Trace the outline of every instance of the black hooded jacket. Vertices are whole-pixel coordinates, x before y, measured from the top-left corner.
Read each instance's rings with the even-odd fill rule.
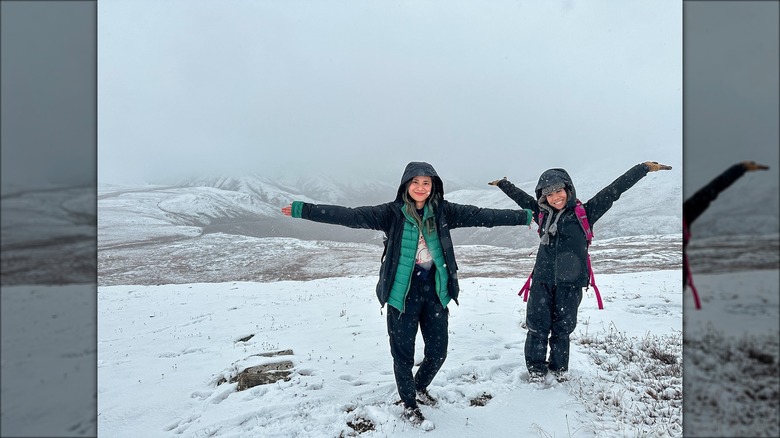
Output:
[[[568,193],[568,200],[557,222],[557,232],[549,237],[549,244],[539,246],[533,273],[533,280],[544,284],[580,287],[586,287],[589,282],[587,263],[588,246],[585,236],[574,211],[576,203],[576,190],[569,175],[563,168],[553,168],[542,173],[535,189],[536,198],[531,196],[504,179],[498,183],[499,188],[520,206],[532,210],[534,219],[541,228],[540,234],[545,233],[544,224],[539,224],[540,203],[546,205],[546,200],[542,195],[542,189],[561,182]],[[598,219],[606,213],[620,196],[648,173],[648,167],[643,164],[637,164],[583,204],[591,229]],[[550,212],[545,212],[544,223],[551,216]]]
[[[530,212],[526,210],[496,209],[481,208],[474,206],[451,203],[443,199],[444,193],[442,181],[432,166],[424,162],[411,162],[406,167],[394,201],[384,204],[351,208],[342,206],[302,203],[300,217],[308,220],[357,228],[380,230],[385,233],[385,253],[382,258],[376,293],[382,307],[387,302],[398,265],[402,235],[405,219],[402,210],[404,203],[402,196],[410,180],[416,176],[430,176],[434,184],[431,196],[438,200],[438,205],[435,209],[436,225],[448,272],[448,294],[457,303],[459,288],[457,273],[458,268],[455,257],[450,229],[462,227],[489,227],[507,225],[529,225],[531,220]]]

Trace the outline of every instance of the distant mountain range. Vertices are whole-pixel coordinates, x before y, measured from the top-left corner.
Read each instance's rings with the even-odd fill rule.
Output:
[[[313,244],[353,252],[358,259],[365,256],[372,261],[380,255],[373,250],[382,242],[382,232],[359,230],[284,217],[279,209],[295,200],[353,206],[380,204],[394,199],[398,182],[359,179],[341,180],[323,177],[277,178],[252,175],[241,177],[200,178],[167,184],[101,185],[98,189],[96,219],[94,187],[67,187],[6,191],[2,197],[2,284],[91,283],[95,277],[95,234],[98,241],[98,270],[107,275],[132,275],[132,266],[158,263],[163,270],[186,269],[178,261],[194,257],[207,267],[233,259],[238,272],[257,263],[266,264],[279,251],[279,266],[282,270],[292,251],[309,241]],[[594,226],[597,243],[617,238],[613,246],[632,237],[635,244],[665,236],[663,242],[679,239],[681,228],[681,182],[678,174],[660,172],[647,176],[626,192]],[[776,242],[778,231],[777,190],[764,187],[760,189],[747,180],[736,183],[719,197],[692,228],[696,242],[703,244],[707,238],[720,236],[743,240],[740,235],[767,236],[768,242]],[[535,226],[529,227],[468,228],[452,230],[456,246],[489,245],[482,253],[495,255],[499,246],[525,255],[539,244]],[[452,202],[492,208],[518,208],[513,202],[495,187],[445,180],[445,198]],[[573,174],[579,198],[586,201],[620,174],[596,174],[589,178]],[[532,191],[535,180],[512,181],[524,190]],[[251,272],[266,272],[271,266],[252,268]],[[488,264],[494,256],[477,256],[473,264],[485,257]],[[257,250],[262,250],[265,258],[257,261]],[[661,249],[669,245],[659,242]]]
[[[2,249],[0,253],[2,266],[0,281],[3,285],[16,284],[75,284],[96,283],[96,239],[95,186],[52,186],[47,188],[23,189],[4,192],[2,196]]]
[[[780,230],[780,199],[778,193],[780,182],[773,178],[768,173],[754,172],[745,175],[724,191],[712,202],[708,208],[691,226],[691,231],[694,237],[712,237],[734,235],[758,235],[777,234]],[[689,191],[695,194],[695,189]]]
[[[381,242],[381,233],[368,230],[358,230],[283,217],[279,209],[295,200],[349,206],[374,205],[394,200],[398,183],[357,180],[340,181],[334,178],[312,177],[272,179],[257,175],[240,177],[197,178],[179,182],[173,186],[101,186],[98,195],[101,246],[157,238],[154,230],[165,224],[197,228],[203,233],[219,232],[257,237],[292,237],[307,240],[328,240],[344,242]],[[626,236],[679,234],[681,227],[681,181],[660,173],[650,174],[625,193],[612,209],[593,226],[598,238]],[[453,230],[453,237],[458,245],[489,245],[515,248],[533,246],[538,242],[535,227],[470,228]],[[497,188],[489,186],[476,187],[445,180],[445,198],[452,202],[490,208],[520,208]],[[582,181],[577,187],[578,196],[585,201],[613,179],[601,177]],[[119,229],[137,225],[140,220],[130,220],[134,216],[142,216],[140,221],[148,225],[145,232]],[[517,185],[528,192],[533,190],[536,181],[517,181]]]

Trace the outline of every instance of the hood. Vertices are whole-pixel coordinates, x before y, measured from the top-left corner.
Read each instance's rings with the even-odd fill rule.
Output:
[[[438,194],[440,199],[442,199],[444,194],[442,181],[431,164],[424,162],[410,162],[405,169],[397,192],[396,201],[402,201],[402,195],[406,188],[406,184],[413,178],[416,176],[430,176],[432,179],[434,187],[433,191],[430,195]]]
[[[576,203],[576,192],[571,179],[567,171],[561,168],[552,168],[554,169],[549,169],[542,173],[535,189],[536,198],[540,204],[547,204],[545,199],[541,197],[542,189],[552,184],[562,183],[569,193],[566,207],[573,207]]]

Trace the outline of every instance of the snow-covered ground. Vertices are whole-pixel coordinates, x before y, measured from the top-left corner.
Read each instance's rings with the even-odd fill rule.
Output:
[[[3,286],[0,322],[2,337],[2,396],[0,426],[0,436],[48,437],[53,436],[94,436],[96,432],[96,333],[96,285],[71,284],[67,285],[27,285]]]
[[[780,366],[778,360],[780,345],[778,303],[778,270],[763,270],[693,275],[702,300],[702,310],[696,311],[686,304],[685,318],[684,375],[685,436],[736,436],[740,437],[759,436],[780,436]]]
[[[688,250],[694,281],[702,301],[702,310],[695,310],[688,299],[684,314],[684,376],[685,436],[739,436],[780,436],[780,365],[778,353],[780,349],[780,334],[778,330],[780,319],[780,286],[778,282],[779,251],[777,235],[757,236],[720,236],[692,240]]]
[[[401,420],[384,319],[374,293],[376,276],[357,276],[304,281],[200,283],[152,286],[105,286],[98,289],[98,434],[105,436],[343,436],[359,434],[350,424],[371,424],[372,428],[360,436],[418,436],[420,431]],[[571,380],[543,387],[528,383],[523,358],[524,331],[520,326],[526,306],[517,295],[520,279],[463,278],[460,305],[451,309],[449,356],[429,391],[441,400],[438,407],[423,407],[424,414],[437,426],[428,436],[680,436],[682,432],[682,294],[677,270],[640,272],[599,276],[606,309],[598,311],[592,291],[585,295],[572,345]],[[245,368],[278,360],[258,354],[292,349],[293,372],[289,380],[239,391],[230,379]],[[418,340],[418,356],[421,360],[422,342]]]

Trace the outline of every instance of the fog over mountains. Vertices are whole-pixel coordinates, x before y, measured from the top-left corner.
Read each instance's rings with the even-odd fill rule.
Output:
[[[340,276],[374,271],[381,252],[382,233],[316,223],[282,216],[280,209],[294,200],[350,206],[374,205],[394,199],[398,181],[309,177],[274,178],[257,176],[196,178],[163,184],[99,185],[97,200],[98,272],[114,284],[167,282],[178,269],[183,281],[194,273],[217,282],[231,277],[276,279],[288,277],[285,268],[295,264],[299,277],[323,278],[340,258]],[[3,284],[55,284],[93,282],[95,273],[95,193],[93,187],[49,187],[45,189],[26,189],[22,187],[2,193]],[[592,252],[600,250],[599,246],[629,245],[635,252],[677,251],[680,236],[682,194],[680,177],[671,172],[651,173],[626,192],[594,226],[596,236]],[[747,175],[723,193],[693,225],[692,251],[701,245],[722,246],[710,239],[726,239],[747,255],[758,250],[753,243],[765,240],[776,253],[778,227],[776,190],[756,190],[755,181],[763,175]],[[539,243],[535,227],[462,228],[453,230],[453,237],[461,258],[471,266],[492,265],[479,268],[488,275],[518,275],[517,266],[532,263],[528,256]],[[445,198],[452,202],[495,208],[518,208],[499,188],[445,179]],[[572,172],[580,199],[587,200],[618,176],[589,172],[590,179]],[[537,180],[517,180],[509,179],[526,191],[532,190]],[[234,272],[213,273],[218,265],[229,266]],[[329,256],[331,264],[322,265]]]
[[[3,285],[16,284],[86,284],[96,282],[96,231],[95,186],[78,186],[52,186],[36,189],[12,187],[3,192],[1,200],[2,222],[2,249],[1,253],[2,269],[0,281]]]
[[[382,233],[369,230],[357,230],[284,217],[279,209],[295,200],[349,206],[374,205],[394,200],[398,183],[356,180],[340,181],[334,178],[312,177],[273,179],[253,175],[241,177],[221,177],[190,179],[171,186],[101,186],[99,190],[100,246],[106,247],[127,242],[128,233],[115,233],[117,227],[132,225],[120,211],[141,213],[149,221],[137,238],[142,241],[154,234],[154,228],[168,224],[184,227],[180,231],[188,235],[187,227],[199,228],[203,234],[219,232],[257,237],[292,237],[307,240],[325,240],[362,243],[381,242]],[[630,189],[593,228],[599,238],[643,235],[676,234],[680,232],[681,216],[681,186],[679,178],[660,173],[650,174]],[[491,245],[515,248],[536,245],[535,226],[531,229],[524,227],[508,227],[461,229],[453,230],[453,237],[459,245]],[[491,208],[520,208],[497,188],[489,186],[478,187],[445,180],[445,198],[452,202]],[[580,199],[585,201],[612,180],[604,177],[575,182]],[[516,181],[517,186],[532,192],[536,181]]]

